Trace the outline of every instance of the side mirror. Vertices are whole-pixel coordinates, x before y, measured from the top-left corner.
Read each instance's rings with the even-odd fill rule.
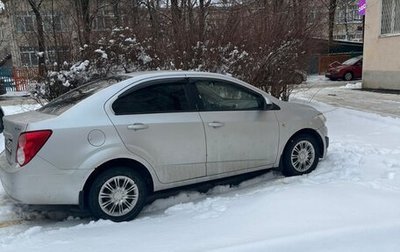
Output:
[[[265,98],[265,101],[264,110],[280,110],[280,107],[271,101],[267,98]]]
[[[272,103],[270,104],[265,104],[265,110],[273,110],[274,106],[274,104]]]

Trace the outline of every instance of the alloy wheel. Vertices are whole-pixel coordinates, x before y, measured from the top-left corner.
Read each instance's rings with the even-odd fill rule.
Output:
[[[311,168],[314,162],[315,158],[315,151],[314,147],[312,143],[306,140],[304,140],[297,143],[292,150],[291,155],[291,163],[294,169],[298,171],[299,172],[304,172]]]
[[[139,196],[139,190],[134,180],[126,176],[117,176],[111,178],[104,183],[100,189],[98,196],[98,201],[99,205],[103,212],[111,216],[117,217],[122,216],[130,212],[135,206],[138,200]]]

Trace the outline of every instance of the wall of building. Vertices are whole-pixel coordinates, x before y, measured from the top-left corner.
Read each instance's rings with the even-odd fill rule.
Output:
[[[364,55],[363,70],[363,88],[400,90],[400,34],[394,35],[381,35],[381,20],[382,0],[368,0],[365,27]]]

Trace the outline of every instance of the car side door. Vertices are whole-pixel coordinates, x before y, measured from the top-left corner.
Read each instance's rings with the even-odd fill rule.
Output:
[[[144,159],[152,165],[161,183],[171,183],[206,176],[206,152],[205,135],[201,118],[196,110],[189,101],[187,93],[187,79],[162,79],[141,84],[119,95],[112,105],[113,112],[110,117],[122,140],[128,150]]]
[[[266,110],[266,102],[264,97],[260,94],[243,86],[232,82],[204,78],[191,80],[192,87],[195,91],[200,115],[203,121],[206,135],[207,151],[207,176],[223,173],[227,173],[239,171],[245,169],[253,169],[270,167],[275,163],[278,151],[279,133],[279,126],[274,110]]]

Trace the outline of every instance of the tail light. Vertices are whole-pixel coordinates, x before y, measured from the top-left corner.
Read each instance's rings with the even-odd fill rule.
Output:
[[[52,132],[51,130],[40,130],[42,131],[37,131],[25,132],[20,135],[18,141],[16,160],[20,166],[23,166],[30,162],[35,155],[36,155],[46,142],[49,138],[51,136]]]

